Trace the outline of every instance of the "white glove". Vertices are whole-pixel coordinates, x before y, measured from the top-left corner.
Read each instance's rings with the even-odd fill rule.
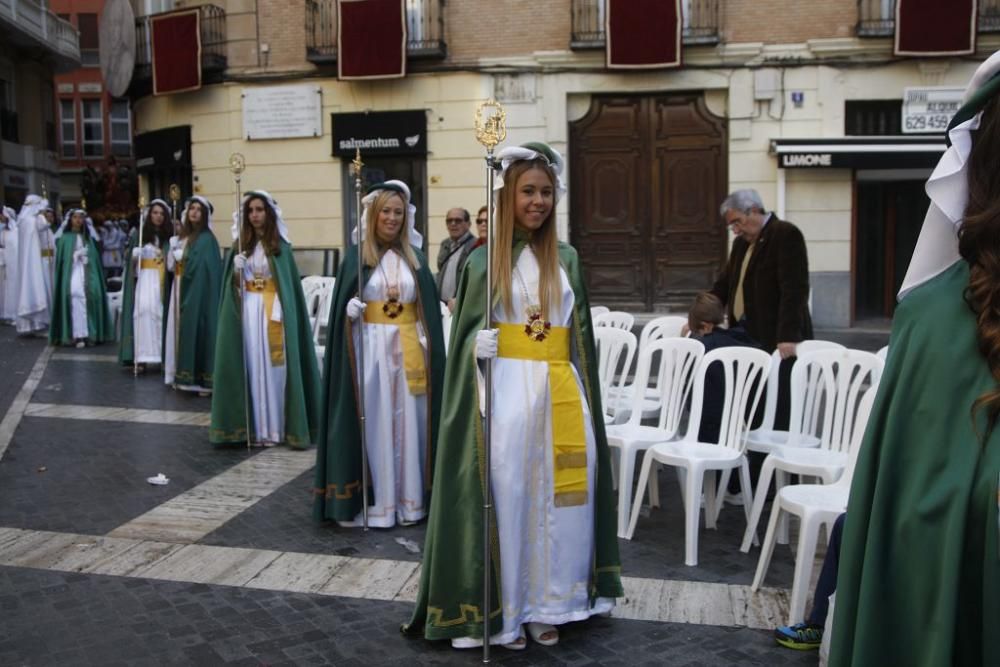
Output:
[[[169,238],[168,243],[171,250],[175,248],[178,244],[179,243],[179,239],[177,236],[173,236]]]
[[[348,303],[346,309],[347,316],[353,321],[354,321],[360,318],[366,309],[366,304],[354,296]]]
[[[480,330],[476,333],[475,348],[475,355],[477,359],[493,359],[497,357],[498,347],[498,330],[494,329],[490,330]]]
[[[244,254],[238,253],[234,257],[233,262],[234,270],[242,273],[247,263],[247,258]]]
[[[73,261],[81,261],[86,255],[86,249],[82,248],[73,251]]]
[[[184,253],[182,248],[176,248],[171,251],[176,262],[181,262],[183,259],[183,255]]]
[[[85,254],[83,254],[80,259],[81,263],[85,266],[88,265],[89,261],[89,257]]]
[[[132,254],[132,258],[137,260],[141,258],[142,253],[142,249],[138,247],[137,247],[133,249]]]

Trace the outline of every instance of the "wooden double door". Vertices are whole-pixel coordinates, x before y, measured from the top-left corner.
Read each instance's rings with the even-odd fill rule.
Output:
[[[585,117],[570,124],[570,237],[582,259],[592,303],[633,310],[686,309],[695,293],[710,287],[726,259],[726,229],[717,211],[727,192],[725,121],[708,111],[701,93],[640,96],[595,96]]]

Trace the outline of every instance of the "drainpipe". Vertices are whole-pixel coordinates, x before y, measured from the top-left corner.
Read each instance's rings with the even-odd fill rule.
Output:
[[[774,209],[775,213],[779,219],[785,219],[786,189],[786,169],[779,167],[777,170],[776,195],[776,199]]]

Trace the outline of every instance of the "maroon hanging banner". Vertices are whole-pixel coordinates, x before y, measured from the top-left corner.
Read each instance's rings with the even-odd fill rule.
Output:
[[[161,95],[199,89],[202,83],[201,70],[200,9],[191,9],[150,16],[150,30],[152,49],[153,95]]]
[[[896,0],[894,54],[898,56],[953,56],[973,54],[976,48],[978,5],[977,0],[950,0],[946,3],[939,0]]]
[[[675,68],[681,66],[682,38],[683,25],[680,0],[606,0],[606,61],[608,69],[638,69]]]
[[[406,73],[406,55],[407,33],[405,18],[404,0],[338,0],[338,78],[343,79],[374,79],[403,77]]]

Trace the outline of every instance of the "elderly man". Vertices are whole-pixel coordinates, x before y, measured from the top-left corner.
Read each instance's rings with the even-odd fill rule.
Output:
[[[449,237],[442,243],[438,258],[437,285],[440,299],[448,305],[449,309],[453,309],[458,280],[465,262],[476,242],[476,237],[470,233],[471,220],[469,212],[463,208],[451,208],[446,215],[446,223]]]
[[[813,330],[808,306],[809,282],[807,248],[802,234],[796,226],[766,211],[757,190],[747,189],[732,192],[720,206],[720,212],[735,237],[726,268],[711,290],[727,307],[730,326],[740,326],[768,352],[778,350],[783,360],[794,358],[797,343],[813,336]],[[775,428],[788,428],[788,402],[787,389],[792,362],[782,361]]]

